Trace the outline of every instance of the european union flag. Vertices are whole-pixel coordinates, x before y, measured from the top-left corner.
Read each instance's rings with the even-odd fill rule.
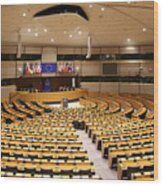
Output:
[[[57,72],[57,64],[55,63],[43,63],[41,64],[42,72],[43,73],[52,73]]]

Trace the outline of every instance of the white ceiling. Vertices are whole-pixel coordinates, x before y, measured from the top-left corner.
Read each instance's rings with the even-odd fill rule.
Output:
[[[34,14],[39,11],[54,5],[54,4],[26,5],[7,5],[2,6],[1,16],[2,27],[2,44],[14,44],[18,42],[18,34],[20,31],[21,39],[23,44],[36,45],[53,45],[58,47],[63,46],[83,47],[87,45],[87,38],[89,33],[92,37],[92,42],[94,47],[107,46],[114,46],[137,45],[149,45],[153,44],[153,29],[154,19],[153,2],[141,2],[129,3],[112,3],[90,4],[94,6],[90,6],[89,4],[79,4],[84,10],[87,14],[90,20],[86,21],[77,15],[71,14],[53,15],[40,18],[33,18]],[[145,32],[142,31],[143,27]]]

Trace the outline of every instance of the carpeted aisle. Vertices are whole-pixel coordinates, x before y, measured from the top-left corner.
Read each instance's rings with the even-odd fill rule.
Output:
[[[103,158],[102,159],[101,151],[98,151],[96,148],[95,143],[94,145],[89,137],[88,139],[88,135],[84,132],[86,131],[77,131],[77,132],[79,136],[79,140],[83,142],[84,149],[87,150],[87,151],[89,155],[90,160],[93,162],[96,168],[96,172],[98,176],[99,175],[102,179],[114,180],[117,179],[117,175],[116,171],[110,169],[108,165],[108,160]]]

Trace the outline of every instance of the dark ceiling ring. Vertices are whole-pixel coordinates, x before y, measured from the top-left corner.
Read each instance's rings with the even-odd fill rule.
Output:
[[[53,15],[64,14],[76,14],[78,15],[84,19],[88,21],[89,19],[87,15],[83,9],[79,6],[75,5],[58,5],[56,6],[50,7],[38,12],[33,16],[36,17],[40,17]]]

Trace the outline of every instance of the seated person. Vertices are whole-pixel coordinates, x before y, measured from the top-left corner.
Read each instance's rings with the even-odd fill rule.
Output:
[[[63,108],[68,108],[68,100],[69,99],[65,98],[63,100]]]

